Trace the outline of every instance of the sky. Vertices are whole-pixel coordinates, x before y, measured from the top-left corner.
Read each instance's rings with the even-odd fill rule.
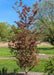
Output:
[[[7,22],[12,25],[15,24],[14,21],[18,21],[19,19],[18,15],[14,9],[11,7],[14,6],[15,1],[19,1],[17,0],[0,0],[0,22]],[[37,0],[22,0],[23,4],[25,4],[29,6],[32,6],[32,3],[36,2],[34,1],[39,1]]]

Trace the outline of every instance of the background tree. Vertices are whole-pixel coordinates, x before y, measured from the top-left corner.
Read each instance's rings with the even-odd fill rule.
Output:
[[[0,24],[0,41],[5,40],[7,40],[7,34],[8,36],[7,31],[8,26],[7,23],[3,22],[1,23]]]
[[[38,7],[40,7],[38,12],[38,19],[40,20],[37,23],[36,25],[38,26],[38,24],[41,24],[39,25],[40,28],[40,25],[44,25],[44,28],[45,28],[42,35],[42,37],[41,37],[43,41],[47,41],[50,42],[51,44],[54,45],[54,0],[45,0],[41,2],[40,5]],[[43,37],[43,38],[42,38]]]
[[[19,29],[17,31],[17,29],[13,27],[14,32],[15,34],[15,38],[13,35],[11,39],[12,41],[11,45],[9,42],[9,47],[11,50],[11,52],[14,52],[15,56],[18,60],[17,63],[20,67],[21,69],[23,67],[25,71],[26,75],[27,75],[27,72],[31,70],[31,69],[35,67],[35,64],[36,66],[38,62],[36,56],[38,51],[36,50],[37,46],[37,42],[39,39],[40,33],[42,32],[42,28],[44,27],[40,27],[39,32],[37,29],[35,24],[37,23],[35,23],[37,19],[36,20],[35,16],[37,13],[38,9],[39,8],[35,9],[37,4],[37,2],[33,5],[34,9],[31,9],[31,7],[29,7],[26,5],[22,5],[22,0],[19,1],[20,3],[20,5],[18,5],[18,1],[17,1],[15,2],[16,8],[13,6],[13,10],[14,8],[15,10],[19,15],[20,21],[18,22],[15,21],[15,22],[17,25],[21,30],[20,32],[18,31]],[[20,11],[20,8],[22,8],[22,11]],[[32,15],[31,13],[32,11]]]
[[[1,22],[0,25],[0,41],[6,41],[4,42],[11,41],[10,38],[13,34],[14,36],[14,33],[11,25],[5,22]]]

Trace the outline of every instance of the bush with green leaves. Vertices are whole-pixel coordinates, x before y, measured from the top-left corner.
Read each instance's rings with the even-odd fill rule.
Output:
[[[1,71],[0,70],[0,75],[1,75]]]
[[[4,75],[5,74],[6,75],[7,73],[7,68],[3,67],[1,71],[0,69],[0,75]]]
[[[14,74],[16,75],[17,71],[18,73],[18,68],[17,68],[15,69],[14,70]]]
[[[52,57],[50,57],[48,61],[47,59],[47,63],[46,61],[44,72],[45,72],[49,75],[54,75],[54,56]]]

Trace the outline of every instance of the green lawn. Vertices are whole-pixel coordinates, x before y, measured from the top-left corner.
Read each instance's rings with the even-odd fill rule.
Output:
[[[50,55],[54,55],[54,51],[53,47],[49,46],[51,47],[38,47],[37,50],[41,50],[40,54],[41,53]],[[11,57],[14,56],[10,53],[10,49],[8,48],[0,48],[0,57]]]
[[[49,46],[45,47],[47,46],[41,46],[43,47],[38,47],[37,50],[42,50],[39,52],[45,54],[50,55],[54,55],[54,50],[53,46]]]
[[[0,48],[0,57],[9,57],[14,56],[10,53],[10,49],[8,48]]]
[[[15,71],[13,70],[18,68],[18,72],[22,72],[25,71],[21,68],[20,70],[19,66],[16,65],[16,61],[13,59],[8,59],[4,60],[0,60],[0,69],[1,71],[3,67],[7,68],[7,72],[13,72]],[[38,63],[41,64],[37,66],[30,71],[34,72],[44,72],[44,68],[46,60],[47,59],[41,60],[43,59],[39,59],[40,62]]]
[[[16,70],[18,68],[20,69],[18,69],[19,73],[21,70],[21,72],[25,70],[21,69],[19,67],[18,65],[17,67],[15,60],[13,59],[5,59],[7,60],[3,59],[5,60],[1,59],[0,60],[0,69],[1,71],[3,67],[6,67],[8,71],[9,72],[13,72],[15,68]],[[37,66],[30,71],[34,72],[44,72],[44,68],[46,60],[47,59],[39,59],[40,63],[38,64],[41,64]],[[54,51],[53,47],[38,47],[37,50],[42,50],[40,53],[52,55],[54,55]],[[10,49],[8,48],[0,48],[0,57],[11,57],[14,56],[10,53]]]

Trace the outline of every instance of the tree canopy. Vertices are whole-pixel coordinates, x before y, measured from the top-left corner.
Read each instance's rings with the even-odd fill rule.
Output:
[[[29,71],[37,65],[38,61],[36,56],[38,51],[36,50],[37,46],[37,42],[39,39],[38,35],[39,37],[40,35],[41,32],[42,32],[42,28],[44,27],[42,27],[38,30],[41,30],[38,32],[37,33],[37,28],[35,28],[35,29],[31,31],[29,28],[30,26],[32,30],[36,25],[36,23],[35,23],[37,19],[35,17],[37,13],[38,9],[39,8],[35,9],[37,4],[37,2],[33,5],[34,9],[30,9],[32,8],[27,6],[28,5],[23,5],[22,2],[22,0],[19,0],[20,3],[19,4],[17,0],[15,3],[16,7],[13,6],[13,8],[16,12],[17,13],[18,13],[20,19],[21,20],[17,22],[16,20],[15,22],[17,25],[21,30],[19,33],[19,29],[17,29],[13,27],[13,31],[14,31],[16,37],[12,36],[11,40],[13,41],[10,43],[9,42],[9,47],[11,50],[12,53],[13,51],[15,56],[18,60],[17,61],[17,65],[21,66],[20,67],[20,68],[24,68],[24,69],[26,73],[26,75],[27,75],[28,70]],[[22,9],[22,11],[20,11],[20,6]],[[31,12],[32,10],[32,14]]]
[[[40,4],[38,7],[40,7],[38,13],[38,22],[36,22],[42,25],[44,25],[43,37],[45,38],[41,38],[45,41],[48,41],[52,44],[54,45],[54,0],[45,0],[41,3]],[[39,26],[40,28],[40,25]]]
[[[5,22],[0,22],[0,41],[10,41],[10,36],[14,34],[12,28],[13,27],[9,24]]]

